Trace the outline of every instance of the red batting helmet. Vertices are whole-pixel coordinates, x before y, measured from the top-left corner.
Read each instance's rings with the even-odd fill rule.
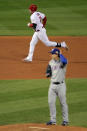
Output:
[[[33,12],[37,10],[37,5],[31,4],[33,5],[30,5],[29,9]]]

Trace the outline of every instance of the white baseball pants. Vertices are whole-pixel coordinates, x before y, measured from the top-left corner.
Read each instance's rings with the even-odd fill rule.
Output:
[[[30,43],[29,54],[28,53],[28,58],[32,61],[34,51],[35,47],[36,43],[37,45],[38,40],[40,40],[47,46],[54,46],[54,48],[57,44],[57,42],[55,42],[49,41],[49,40],[46,33],[46,29],[44,28],[42,28],[39,32],[35,32]]]
[[[67,121],[68,123],[68,107],[66,101],[66,87],[65,82],[57,85],[56,85],[52,83],[51,82],[50,87],[48,93],[48,100],[50,112],[51,121],[56,122],[56,97],[58,97],[62,108],[62,111],[63,121]]]

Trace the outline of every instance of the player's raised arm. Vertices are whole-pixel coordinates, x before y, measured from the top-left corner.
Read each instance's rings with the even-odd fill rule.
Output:
[[[61,68],[64,68],[67,63],[68,63],[66,57],[65,59],[64,54],[63,56],[61,51],[60,49],[59,59],[60,57],[61,64]]]
[[[61,53],[60,55],[60,60],[63,64],[67,64],[67,60]]]

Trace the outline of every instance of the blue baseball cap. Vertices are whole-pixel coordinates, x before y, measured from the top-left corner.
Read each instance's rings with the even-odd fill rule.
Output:
[[[53,49],[49,52],[52,54],[60,55],[58,54],[60,54],[60,50],[56,48]]]

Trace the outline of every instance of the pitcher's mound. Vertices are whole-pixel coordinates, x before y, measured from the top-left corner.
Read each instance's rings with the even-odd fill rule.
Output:
[[[16,124],[18,125],[12,125],[4,126],[0,126],[0,131],[87,131],[87,128],[77,127],[66,126],[66,127],[56,125],[48,126],[44,125],[46,124],[18,124],[20,125]]]

